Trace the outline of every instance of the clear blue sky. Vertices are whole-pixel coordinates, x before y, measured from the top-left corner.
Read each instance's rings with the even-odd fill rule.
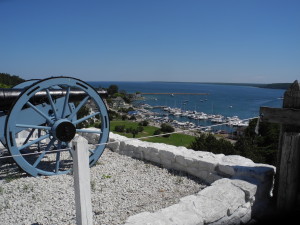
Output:
[[[14,74],[26,79],[65,75],[79,78],[86,81],[180,81],[203,82],[252,82],[259,83],[292,82],[300,77],[300,0],[294,0],[106,0],[0,0],[0,72]]]

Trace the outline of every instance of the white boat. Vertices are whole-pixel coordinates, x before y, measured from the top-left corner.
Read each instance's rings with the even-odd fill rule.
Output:
[[[225,122],[224,117],[225,116],[219,115],[215,115],[215,116],[212,120],[211,118],[211,122],[217,123],[221,123]]]
[[[180,112],[176,112],[175,111],[174,116],[181,116],[183,114]]]

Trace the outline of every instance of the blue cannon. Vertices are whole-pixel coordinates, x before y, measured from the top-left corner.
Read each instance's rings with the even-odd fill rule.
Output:
[[[0,140],[19,167],[27,173],[33,176],[46,175],[46,176],[64,174],[69,173],[72,169],[73,162],[72,158],[71,141],[76,135],[94,135],[93,145],[89,145],[89,155],[90,166],[94,165],[100,157],[103,152],[109,137],[109,118],[106,106],[101,96],[106,92],[97,91],[92,87],[81,80],[69,77],[52,77],[44,80],[30,80],[20,84],[11,89],[0,89]],[[87,129],[87,126],[92,122],[99,124],[98,129]],[[80,113],[83,108],[90,110],[87,114]]]

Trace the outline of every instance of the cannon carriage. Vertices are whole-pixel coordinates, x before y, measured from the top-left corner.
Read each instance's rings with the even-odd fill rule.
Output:
[[[81,80],[69,77],[54,77],[42,80],[31,80],[20,84],[11,89],[0,89],[0,140],[19,167],[27,173],[33,176],[66,174],[72,170],[72,156],[71,141],[77,135],[93,134],[98,138],[94,141],[94,145],[89,145],[89,158],[90,166],[94,165],[100,157],[103,152],[109,136],[109,119],[107,109],[101,96],[105,95],[105,92],[97,91],[92,87]],[[99,129],[87,129],[87,125],[90,120],[97,120],[99,125]],[[93,109],[88,115],[81,115],[81,111],[85,105],[93,105]]]

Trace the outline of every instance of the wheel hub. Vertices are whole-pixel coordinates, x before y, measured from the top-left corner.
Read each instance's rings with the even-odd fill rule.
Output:
[[[52,132],[55,138],[56,138],[61,141],[66,142],[67,142],[71,141],[74,137],[76,133],[76,128],[70,121],[66,120],[59,120],[55,122],[52,128]]]

